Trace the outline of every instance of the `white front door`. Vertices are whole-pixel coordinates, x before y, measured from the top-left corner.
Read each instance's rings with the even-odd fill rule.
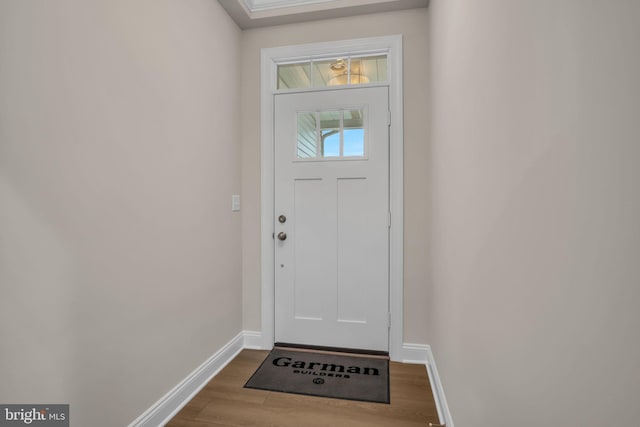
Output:
[[[275,95],[275,340],[280,342],[388,351],[389,293],[389,106],[387,87],[374,87]]]

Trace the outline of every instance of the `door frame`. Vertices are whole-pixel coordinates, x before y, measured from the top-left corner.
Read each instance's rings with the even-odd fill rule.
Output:
[[[372,84],[360,86],[388,86],[391,121],[389,132],[389,190],[390,216],[389,253],[389,307],[390,317],[389,340],[389,352],[392,360],[401,360],[403,337],[403,156],[402,41],[402,35],[387,36],[308,44],[271,48],[262,48],[261,53],[261,126],[260,130],[261,164],[261,315],[262,348],[269,349],[273,348],[275,332],[275,265],[274,224],[275,220],[274,203],[274,96],[285,91],[278,91],[277,86],[277,64],[316,56],[337,55],[352,55],[374,53],[387,53],[388,75],[388,82],[381,84]]]

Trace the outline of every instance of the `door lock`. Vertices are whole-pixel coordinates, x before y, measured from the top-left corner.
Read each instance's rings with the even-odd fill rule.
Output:
[[[281,215],[278,217],[278,221],[281,223],[285,223],[287,219],[285,215]]]
[[[279,232],[277,236],[277,238],[281,241],[282,241],[286,240],[287,236],[288,235],[284,232]]]

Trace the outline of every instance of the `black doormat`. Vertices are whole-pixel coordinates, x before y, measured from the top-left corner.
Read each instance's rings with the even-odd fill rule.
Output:
[[[263,362],[244,387],[249,388],[341,399],[354,400],[390,404],[389,384],[389,364],[388,357],[299,349],[275,347]]]

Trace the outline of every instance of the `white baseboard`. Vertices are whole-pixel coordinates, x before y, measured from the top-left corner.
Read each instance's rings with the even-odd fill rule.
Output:
[[[249,349],[263,349],[263,341],[262,343],[263,338],[262,333],[258,331],[243,331],[244,341],[244,348]]]
[[[451,415],[436,366],[432,351],[430,345],[418,344],[404,343],[402,349],[402,358],[404,363],[424,364],[426,367],[439,418],[439,423],[444,424],[448,427],[454,427],[453,421]]]
[[[183,380],[129,425],[128,427],[154,427],[163,426],[176,414],[221,370],[244,348],[244,334],[240,333],[230,341]]]
[[[430,349],[429,345],[407,343],[403,343],[402,347],[401,356],[401,363],[421,364],[425,364],[428,362],[429,358]]]
[[[255,331],[243,331],[236,336],[153,405],[127,427],[152,427],[163,426],[176,414],[216,375],[244,349],[263,349],[263,337],[261,332]],[[448,427],[454,427],[430,346],[422,344],[404,343],[402,347],[402,363],[424,364],[427,370],[440,421]]]

